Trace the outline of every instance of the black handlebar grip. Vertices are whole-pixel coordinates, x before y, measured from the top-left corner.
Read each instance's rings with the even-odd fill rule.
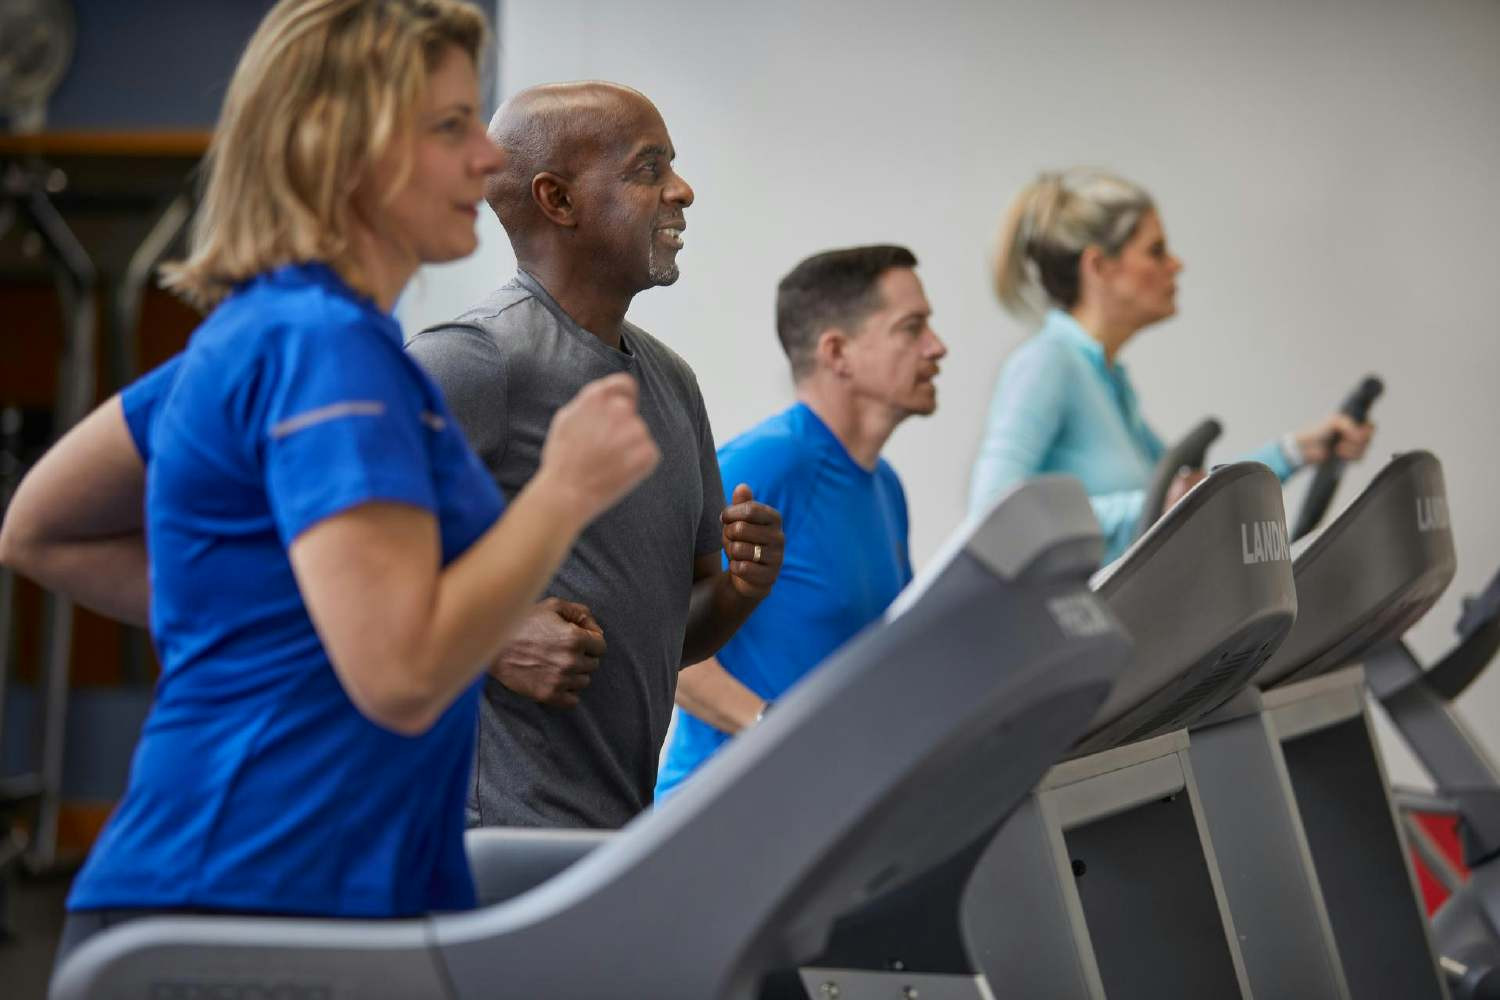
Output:
[[[1201,469],[1205,463],[1207,450],[1222,433],[1222,427],[1219,421],[1213,418],[1207,418],[1202,421],[1170,451],[1176,454],[1177,462],[1173,473],[1182,468]]]
[[[1312,531],[1323,519],[1336,491],[1343,472],[1344,462],[1335,455],[1331,455],[1318,467],[1301,508],[1292,533],[1292,540],[1296,541]],[[1339,410],[1357,423],[1366,423],[1370,407],[1383,392],[1383,381],[1374,375],[1366,377],[1344,401]],[[1340,436],[1336,430],[1328,439],[1330,453],[1338,446]]]
[[[1384,388],[1382,380],[1376,376],[1371,375],[1366,377],[1360,384],[1346,399],[1340,410],[1357,423],[1366,423],[1370,406],[1379,398]]]
[[[1159,461],[1146,492],[1135,537],[1140,537],[1162,514],[1166,496],[1179,470],[1186,468],[1199,469],[1204,466],[1207,449],[1222,434],[1222,427],[1218,420],[1210,417],[1203,420],[1186,435],[1168,448]]]

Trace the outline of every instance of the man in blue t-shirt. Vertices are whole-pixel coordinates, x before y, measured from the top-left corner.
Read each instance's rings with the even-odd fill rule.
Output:
[[[935,412],[938,363],[947,350],[930,325],[931,310],[915,271],[916,257],[903,247],[881,245],[831,251],[808,258],[786,275],[777,287],[777,331],[791,365],[798,402],[721,447],[718,456],[724,482],[748,483],[756,498],[780,511],[787,545],[777,585],[715,657],[680,671],[676,699],[681,710],[658,776],[656,796],[666,795],[734,734],[758,721],[772,702],[853,635],[880,616],[910,578],[907,507],[899,478],[879,453],[894,430],[908,416]]]

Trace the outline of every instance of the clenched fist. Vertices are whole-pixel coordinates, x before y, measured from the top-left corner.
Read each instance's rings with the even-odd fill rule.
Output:
[[[729,558],[729,571],[731,583],[740,596],[755,600],[763,599],[771,590],[783,561],[785,544],[781,516],[777,510],[754,500],[750,487],[742,482],[734,489],[731,505],[722,512],[723,534],[723,547]]]
[[[584,605],[549,597],[538,604],[523,623],[514,638],[501,652],[488,671],[506,688],[529,699],[559,708],[572,708],[579,703],[580,693],[588,686],[606,648],[602,630]]]
[[[1311,465],[1320,464],[1335,456],[1346,461],[1361,459],[1370,443],[1374,433],[1374,426],[1369,423],[1359,423],[1340,411],[1294,434],[1297,445],[1301,452],[1304,463]]]

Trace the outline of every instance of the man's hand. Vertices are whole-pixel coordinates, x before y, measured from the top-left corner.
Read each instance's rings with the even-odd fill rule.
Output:
[[[1298,432],[1294,436],[1304,462],[1310,465],[1320,464],[1335,456],[1348,462],[1362,458],[1374,434],[1374,425],[1369,423],[1357,423],[1343,412],[1333,414]],[[1338,438],[1336,447],[1329,448],[1335,434]]]
[[[581,691],[588,686],[606,648],[602,630],[586,606],[549,597],[538,604],[521,626],[516,636],[502,651],[488,672],[508,689],[529,699],[558,708],[573,708],[579,703]]]
[[[754,501],[750,487],[742,483],[734,488],[730,506],[721,513],[723,528],[723,547],[729,558],[729,573],[731,585],[739,596],[757,601],[769,594],[783,561],[785,541],[780,513],[769,506]]]

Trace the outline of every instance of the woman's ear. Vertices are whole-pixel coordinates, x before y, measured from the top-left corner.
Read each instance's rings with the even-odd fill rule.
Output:
[[[575,227],[577,223],[575,205],[572,199],[570,184],[568,180],[556,174],[544,171],[534,176],[531,183],[532,198],[544,216],[556,224],[567,227]]]
[[[1079,263],[1079,276],[1082,281],[1086,276],[1096,280],[1103,276],[1105,263],[1108,259],[1098,245],[1088,245],[1081,253]]]
[[[1102,290],[1113,268],[1114,259],[1110,257],[1097,245],[1090,245],[1083,250],[1079,258],[1078,275],[1078,293],[1080,300],[1091,300]]]

